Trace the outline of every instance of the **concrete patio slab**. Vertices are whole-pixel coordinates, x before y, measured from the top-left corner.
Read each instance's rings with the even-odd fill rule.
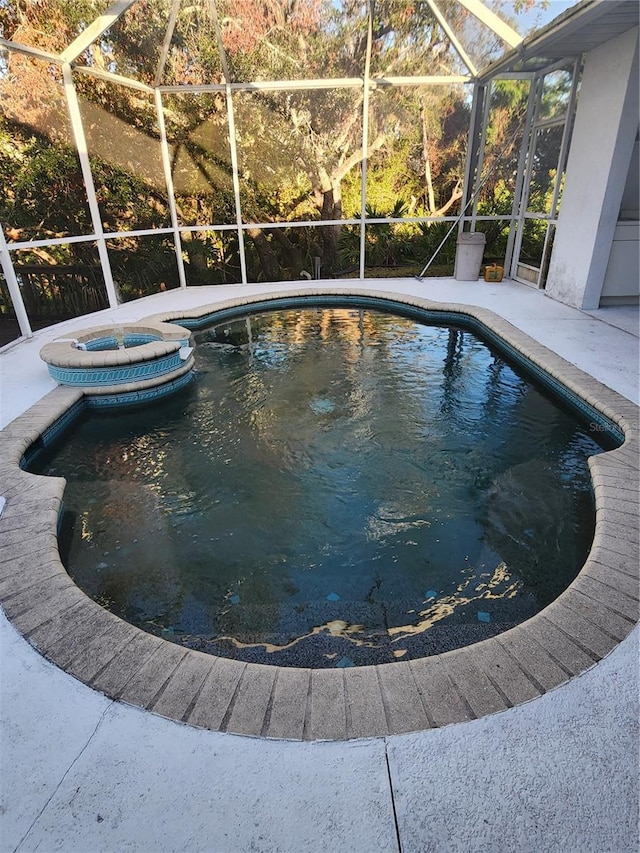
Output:
[[[366,741],[310,744],[250,738],[199,730],[105,698],[47,662],[0,615],[1,692],[0,703],[1,850],[77,851],[168,853],[178,850],[242,853],[246,850],[313,853],[342,845],[353,851],[539,851],[636,853],[638,846],[638,627],[600,661],[542,615],[523,643],[517,628],[503,645],[527,676],[547,690],[562,676],[582,675],[525,704],[465,724],[463,714],[470,715],[446,671],[430,672],[427,679],[460,702],[424,710],[442,728]],[[441,300],[481,304],[501,315],[635,403],[638,399],[638,338],[610,326],[602,352],[588,345],[600,321],[547,299],[542,293],[507,282],[487,287],[481,283],[384,281],[384,288]],[[9,422],[54,387],[37,364],[39,348],[56,327],[3,353],[0,375],[0,426]],[[216,680],[207,677],[186,711],[190,724],[218,727],[227,712],[242,675],[218,659]],[[294,285],[205,288],[162,294],[118,308],[120,319],[138,319],[171,306],[204,304],[221,297],[300,288]],[[594,548],[593,559],[623,581],[610,587],[637,601],[638,562],[611,543]],[[365,687],[372,704],[359,707],[348,700],[354,691],[345,685],[348,736],[364,735],[381,721],[380,690],[367,678]],[[132,678],[126,662],[134,639],[91,682],[117,693]],[[289,725],[300,727],[300,714],[280,703],[276,678],[268,724],[280,738]],[[615,487],[599,486],[608,510],[619,511]],[[22,492],[28,478],[7,476],[8,490]],[[149,660],[160,641],[149,636],[142,645]],[[419,661],[410,664],[418,694],[422,683]],[[65,325],[86,325],[86,317]]]
[[[383,740],[304,744],[256,739],[213,733],[172,722],[139,709],[111,702],[36,656],[24,665],[24,642],[3,618],[0,623],[0,642],[8,659],[3,668],[2,722],[3,726],[2,763],[4,810],[0,843],[3,850],[92,853],[121,850],[238,853],[242,851],[331,851],[342,848],[358,853],[399,851]],[[27,702],[31,712],[15,717],[15,708]]]
[[[402,853],[484,853],[489,850],[504,853],[590,853],[636,851],[638,838],[638,674],[627,669],[623,660],[638,660],[638,630],[598,666],[564,687],[504,713],[426,733],[392,738],[388,750]],[[615,707],[606,708],[602,690],[616,697]]]
[[[3,616],[0,620],[0,648],[2,652],[2,672],[0,682],[0,723],[1,737],[0,764],[2,807],[0,822],[0,843],[2,851],[15,850],[49,801],[75,759],[82,752],[111,703],[102,695],[87,688],[48,663],[30,648]]]

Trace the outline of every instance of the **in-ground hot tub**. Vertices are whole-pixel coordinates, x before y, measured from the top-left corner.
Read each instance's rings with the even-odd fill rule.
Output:
[[[74,338],[61,337],[45,345],[40,352],[41,359],[47,364],[50,375],[59,384],[83,389],[93,407],[118,406],[149,402],[174,392],[185,386],[193,377],[194,360],[189,331],[176,324],[147,322],[95,327],[77,332]]]
[[[588,460],[596,506],[596,528],[592,548],[578,576],[560,596],[537,615],[500,635],[447,653],[382,665],[316,670],[259,665],[185,649],[124,622],[87,597],[70,579],[59,559],[56,531],[64,488],[62,478],[33,476],[19,467],[26,451],[37,442],[47,445],[78,413],[84,401],[82,390],[60,386],[1,432],[5,510],[0,520],[1,600],[7,615],[36,648],[68,672],[106,695],[200,727],[236,733],[300,739],[340,739],[411,731],[473,719],[530,700],[589,668],[627,636],[638,618],[638,407],[571,365],[488,310],[385,295],[388,305],[416,307],[439,315],[451,313],[500,340],[548,384],[560,388],[583,409],[594,431],[613,429],[624,444]],[[199,319],[221,310],[233,311],[258,300],[242,299],[157,318],[198,326]],[[354,295],[376,301],[382,294],[350,289],[336,293],[334,300]],[[331,415],[326,405],[316,405],[321,415]]]

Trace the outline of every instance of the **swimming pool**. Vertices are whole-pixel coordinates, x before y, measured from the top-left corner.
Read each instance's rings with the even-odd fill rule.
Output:
[[[60,560],[56,533],[65,489],[63,478],[34,476],[23,469],[26,461],[36,450],[50,447],[87,407],[83,389],[57,387],[0,431],[0,467],[5,505],[0,515],[0,602],[12,624],[42,655],[88,686],[111,698],[202,728],[245,735],[308,740],[382,736],[472,720],[532,700],[593,666],[629,634],[638,618],[638,406],[544,346],[493,312],[476,306],[437,303],[423,297],[369,288],[290,288],[285,303],[281,292],[264,291],[250,296],[224,292],[191,294],[191,305],[145,318],[145,322],[174,321],[193,329],[252,310],[289,306],[312,297],[334,305],[345,300],[411,314],[418,310],[423,318],[459,323],[480,332],[522,362],[545,386],[561,392],[584,414],[593,432],[611,432],[621,447],[588,459],[596,506],[596,528],[592,548],[576,579],[554,602],[523,623],[495,637],[443,654],[373,666],[311,669],[246,663],[185,648],[124,622],[86,596],[70,578]]]
[[[344,303],[229,316],[196,335],[198,382],[193,390],[153,408],[85,418],[40,472],[67,478],[61,554],[74,581],[98,603],[143,629],[190,648],[251,662],[315,668],[377,664],[441,653],[500,634],[541,611],[571,583],[586,559],[593,537],[595,514],[587,459],[613,443],[603,432],[594,432],[494,346],[479,338],[459,317],[457,325],[426,323],[418,312],[391,313]]]

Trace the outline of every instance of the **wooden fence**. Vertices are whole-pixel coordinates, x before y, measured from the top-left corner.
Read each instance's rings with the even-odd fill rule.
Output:
[[[35,320],[45,319],[53,321],[68,319],[109,307],[100,268],[91,266],[37,265],[16,265],[15,270],[28,316]],[[0,279],[0,315],[7,317],[16,317],[5,281]]]

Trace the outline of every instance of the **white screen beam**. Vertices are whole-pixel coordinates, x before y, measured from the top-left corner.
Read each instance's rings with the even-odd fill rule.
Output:
[[[26,310],[24,304],[12,261],[8,251],[3,229],[0,225],[0,262],[9,291],[21,334],[27,337],[32,337],[32,331]]]
[[[107,10],[90,24],[61,54],[60,58],[63,62],[72,63],[95,41],[119,19],[136,0],[116,0]]]
[[[73,134],[84,180],[86,193],[103,273],[108,300],[111,308],[116,308],[118,304],[118,299],[112,275],[94,183],[89,160],[87,144],[78,101],[70,65],[66,64],[62,66],[65,92]]]
[[[518,46],[523,42],[523,37],[507,24],[497,15],[485,6],[481,0],[457,0],[463,6],[478,20],[483,24],[487,26],[507,44],[513,48]]]
[[[477,76],[478,71],[452,30],[448,23],[437,6],[434,0],[426,0],[441,27],[451,42],[454,48],[472,75]]]

